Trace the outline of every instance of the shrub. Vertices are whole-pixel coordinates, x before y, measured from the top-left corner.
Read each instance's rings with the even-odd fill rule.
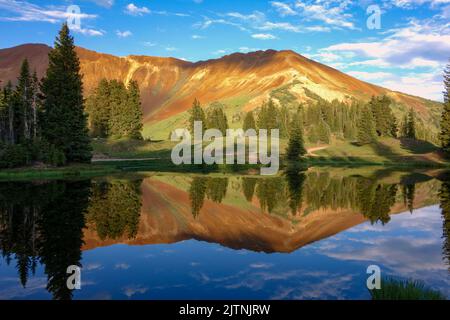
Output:
[[[445,300],[446,298],[443,294],[438,291],[432,290],[424,286],[424,284],[418,281],[408,280],[404,281],[387,278],[388,279],[382,279],[381,285],[381,289],[369,290],[373,300]]]
[[[66,158],[64,152],[60,150],[53,145],[50,145],[48,152],[46,156],[45,162],[53,166],[61,166],[65,165],[66,161]]]
[[[9,145],[3,146],[0,150],[0,168],[12,168],[26,165],[29,161],[29,154],[27,148],[22,145],[11,145],[7,144]]]

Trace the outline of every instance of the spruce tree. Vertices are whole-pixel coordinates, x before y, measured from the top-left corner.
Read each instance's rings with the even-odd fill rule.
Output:
[[[73,38],[70,34],[67,24],[64,23],[57,37],[53,48],[49,54],[49,65],[45,77],[42,82],[42,86],[41,90],[44,97],[43,105],[42,124],[42,135],[48,142],[63,152],[68,162],[89,162],[92,156],[91,151],[90,140],[87,127],[87,118],[84,112],[84,105],[82,90],[82,78],[80,74],[80,63],[76,53]]]
[[[447,156],[450,156],[450,62],[444,71],[444,102],[440,125],[441,129],[440,136],[440,140],[443,151],[445,152]]]
[[[108,130],[109,136],[115,139],[119,139],[128,136],[129,124],[127,115],[128,111],[128,93],[126,88],[124,84],[120,81],[116,80],[112,80],[109,85],[110,87],[110,99],[109,103],[110,113],[108,125]]]
[[[358,123],[358,127],[357,140],[358,144],[362,145],[372,143],[375,139],[376,135],[374,119],[371,111],[368,107],[364,107],[362,110],[360,118]]]
[[[189,125],[190,131],[193,135],[194,129],[194,122],[197,121],[201,121],[202,123],[202,132],[204,132],[206,128],[206,117],[204,111],[201,106],[199,101],[196,98],[193,103],[192,107],[189,111],[190,115],[189,120]]]
[[[227,118],[223,110],[223,105],[219,103],[215,102],[216,103],[211,104],[207,112],[207,117],[206,121],[207,123],[206,125],[208,129],[217,129],[221,131],[223,135],[225,135],[228,128],[228,123]]]
[[[18,84],[15,91],[16,99],[15,98],[16,106],[15,108],[16,114],[15,120],[16,124],[16,137],[19,142],[24,142],[28,140],[32,137],[33,101],[34,94],[33,89],[33,79],[30,73],[29,64],[26,58],[22,63],[20,73],[18,80]]]
[[[416,123],[414,110],[411,108],[409,112],[407,117],[406,128],[406,135],[404,135],[408,138],[412,139],[416,139]]]
[[[254,116],[253,111],[250,111],[246,113],[243,124],[243,130],[246,131],[250,129],[252,129],[256,130],[256,124]]]
[[[140,92],[138,84],[135,80],[131,80],[128,86],[128,112],[124,115],[128,120],[128,126],[127,133],[128,137],[135,139],[142,139],[141,131],[143,126],[142,123],[143,114],[140,99]]]
[[[89,129],[92,136],[104,138],[109,136],[110,131],[109,124],[111,112],[111,93],[110,84],[108,80],[102,79],[93,93],[87,98],[86,103],[86,109],[88,116]]]
[[[375,128],[378,136],[388,136],[397,137],[397,128],[396,119],[394,115],[390,106],[392,101],[385,95],[380,97],[372,97],[371,101],[369,102],[369,106],[373,114],[374,119],[375,123]]]
[[[303,129],[301,117],[298,110],[294,115],[290,124],[290,131],[289,140],[286,153],[288,160],[292,161],[296,161],[307,152],[304,147],[303,133]]]

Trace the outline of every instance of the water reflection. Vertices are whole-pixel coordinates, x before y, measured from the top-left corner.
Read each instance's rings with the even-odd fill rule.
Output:
[[[0,241],[2,254],[8,264],[15,260],[17,271],[21,283],[25,288],[29,276],[34,274],[38,262],[45,266],[45,273],[47,277],[47,289],[52,295],[54,299],[68,299],[72,298],[72,292],[66,286],[67,277],[66,270],[69,265],[81,265],[82,230],[85,224],[84,212],[88,203],[90,181],[63,182],[62,181],[43,183],[0,183]]]
[[[66,268],[70,265],[82,265],[82,252],[96,252],[96,248],[120,243],[135,244],[161,244],[193,239],[217,243],[233,249],[246,249],[258,252],[292,252],[310,243],[325,239],[367,221],[373,224],[384,225],[389,223],[393,214],[441,203],[443,222],[443,243],[442,257],[448,265],[450,254],[449,236],[450,220],[450,182],[441,183],[430,175],[425,180],[423,174],[415,184],[415,175],[396,174],[377,178],[370,175],[344,174],[331,171],[311,170],[307,171],[289,170],[281,176],[274,177],[246,176],[158,175],[143,179],[106,178],[78,181],[0,182],[0,248],[5,264],[16,268],[16,280],[24,287],[41,266],[46,277],[46,289],[54,299],[72,299],[74,292],[66,287]],[[0,264],[0,282],[3,276]]]

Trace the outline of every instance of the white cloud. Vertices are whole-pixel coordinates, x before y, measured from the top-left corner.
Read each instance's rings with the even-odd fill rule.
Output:
[[[273,22],[267,21],[262,24],[262,25],[257,27],[256,29],[263,30],[279,30],[295,32],[301,32],[301,28],[299,26],[295,26],[290,23],[284,22]]]
[[[179,50],[175,47],[169,46],[164,48],[166,49],[164,50],[171,52]]]
[[[5,0],[0,0],[0,9],[17,14],[16,16],[2,17],[0,19],[8,21],[35,21],[56,23],[69,19],[67,18],[89,19],[93,19],[98,16],[94,14],[80,13],[79,14],[67,12],[65,6],[57,6],[59,7],[52,6],[42,7],[25,1]]]
[[[419,96],[427,98],[432,100],[439,101],[443,101],[443,95],[442,93],[444,89],[443,84],[442,76],[438,73],[416,73],[405,76],[397,77],[379,83],[381,85],[392,90],[407,93],[415,96]]]
[[[83,28],[77,27],[76,25],[70,27],[70,30],[74,32],[89,36],[102,36],[106,33],[104,32],[106,31],[93,29],[87,28]]]
[[[192,35],[191,38],[195,40],[202,39],[206,38],[204,36],[196,35]]]
[[[298,14],[291,6],[285,3],[277,1],[272,1],[271,4],[277,11],[281,16],[285,16],[296,15]]]
[[[143,6],[144,7],[139,7],[132,3],[129,3],[125,8],[125,12],[128,14],[136,16],[142,16],[142,15],[150,13],[150,11],[147,7]]]
[[[129,286],[128,286],[123,289],[123,293],[129,298],[136,294],[143,294],[147,292],[148,290],[148,288],[141,285],[131,285]]]
[[[214,55],[223,55],[227,53],[227,50],[223,49],[218,49],[220,50],[217,50],[211,53]]]
[[[244,46],[242,47],[240,47],[238,48],[239,52],[244,53],[252,52],[261,50],[257,48],[251,48]]]
[[[264,40],[270,40],[277,39],[274,35],[266,33],[260,33],[258,34],[252,34],[251,37],[255,39]]]
[[[391,34],[378,41],[368,42],[342,43],[330,46],[323,50],[333,52],[352,52],[357,56],[370,59],[378,62],[382,62],[383,66],[408,68],[425,67],[436,67],[446,62],[449,56],[450,48],[450,30],[444,31],[440,25],[420,24],[416,21],[411,21],[407,27],[389,31]]]
[[[323,22],[329,25],[337,28],[341,28],[356,29],[355,24],[351,21],[353,18],[352,14],[347,12],[348,7],[351,5],[351,1],[346,0],[340,1],[313,1],[297,1],[295,6],[299,9],[299,13],[307,20],[315,20]]]
[[[377,80],[384,79],[389,77],[393,77],[391,73],[383,72],[374,72],[356,71],[349,71],[348,74],[359,79],[366,81]]]
[[[130,265],[125,263],[118,263],[115,265],[115,269],[117,269],[126,270],[130,268]]]
[[[117,36],[121,38],[125,38],[131,36],[132,34],[132,32],[128,30],[124,31],[117,30],[116,32]]]
[[[143,45],[147,47],[153,47],[157,45],[158,44],[150,41],[145,41],[147,42],[143,42]]]

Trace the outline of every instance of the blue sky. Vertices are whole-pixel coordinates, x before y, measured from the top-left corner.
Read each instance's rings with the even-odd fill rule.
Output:
[[[437,100],[442,100],[442,70],[450,57],[450,0],[364,0],[360,1],[336,0],[291,0],[287,1],[249,0],[60,0],[45,1],[31,0],[24,1],[0,0],[0,47],[4,48],[24,43],[45,43],[51,45],[62,21],[80,17],[80,24],[73,28],[77,45],[98,51],[122,56],[133,54],[175,57],[191,61],[211,59],[235,52],[245,52],[267,49],[290,49],[363,80],[401,91]],[[366,24],[369,17],[367,10],[370,5],[377,5],[381,11],[381,29],[369,29]],[[67,14],[69,5],[78,5],[81,13]]]

